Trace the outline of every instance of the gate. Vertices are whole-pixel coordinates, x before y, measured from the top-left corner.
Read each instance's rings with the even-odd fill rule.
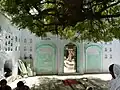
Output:
[[[56,47],[54,45],[48,44],[42,44],[38,46],[36,52],[36,61],[35,65],[37,74],[55,74],[56,72]]]
[[[102,50],[99,46],[95,45],[91,45],[87,47],[86,50],[86,72],[89,73],[97,72],[101,72],[102,68]]]

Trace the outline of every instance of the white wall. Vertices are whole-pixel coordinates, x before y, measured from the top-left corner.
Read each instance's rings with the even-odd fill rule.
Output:
[[[25,53],[28,58],[31,53],[34,61],[35,57],[35,53],[36,45],[39,40],[41,40],[41,38],[35,36],[35,34],[33,34],[26,29],[22,30],[19,31],[17,27],[11,25],[10,20],[9,22],[9,18],[8,20],[4,15],[0,14],[0,25],[3,31],[3,35],[2,38],[0,33],[0,39],[2,39],[2,41],[0,41],[0,45],[3,49],[4,51],[5,49],[5,47],[9,48],[8,47],[12,48],[12,52],[11,50],[9,51],[5,51],[8,55],[9,53],[10,58],[12,58],[13,63],[13,67],[14,69],[14,65],[16,67],[17,67],[17,62],[16,64],[17,59],[21,57],[24,58],[24,55]],[[102,42],[103,50],[103,63],[102,61],[103,65],[103,71],[105,72],[109,71],[108,70],[109,65],[113,63],[120,64],[120,60],[119,62],[120,56],[120,44],[119,40],[115,40],[115,38],[112,42],[112,43],[111,45],[109,41],[106,45],[105,42]],[[56,40],[58,39],[56,35],[52,35],[49,33],[48,32],[48,37],[52,39],[52,40]],[[5,44],[6,40],[8,42],[9,40],[12,44],[13,42],[13,46],[7,45],[7,47]],[[7,39],[6,38],[6,36],[11,37]],[[26,47],[26,51],[24,51],[24,47]],[[30,47],[32,47],[32,51],[30,51]],[[27,42],[26,43],[24,42],[25,38]],[[15,37],[17,37],[17,41],[16,42]],[[32,39],[32,41],[30,44],[30,39]],[[113,50],[111,51],[110,52],[110,47]],[[105,51],[105,48],[107,48],[107,51]],[[107,58],[105,58],[105,55],[107,55]],[[110,58],[110,55],[112,55],[112,58]],[[10,39],[13,38],[13,40]],[[17,46],[17,51],[16,49]]]
[[[120,56],[120,44],[119,40],[114,39],[110,44],[110,42],[104,43],[106,42],[102,43],[103,47],[103,70],[104,72],[108,72],[109,65],[112,64],[117,63],[115,64],[120,64],[120,60],[119,62]],[[105,52],[105,47],[107,49]],[[105,58],[106,56],[107,54],[107,58]],[[109,57],[112,56],[112,58]],[[111,47],[111,52],[110,50]]]
[[[36,39],[35,41],[35,35],[30,32],[27,30],[21,30],[21,36],[20,49],[20,55],[23,59],[25,54],[27,58],[28,56],[29,58],[30,54],[32,54],[33,59],[34,58],[35,48]],[[24,49],[26,46],[26,52]],[[32,42],[30,40],[31,38]],[[32,49],[32,51],[29,50]],[[26,38],[26,43],[25,41]]]
[[[12,26],[8,18],[3,15],[0,13],[0,24],[2,31],[2,36],[1,37],[3,42],[1,42],[2,48],[3,51],[7,54],[9,55],[5,57],[8,57],[8,60],[12,60],[13,74],[17,74],[17,61],[20,56],[20,51],[19,50],[15,50],[15,47],[19,47],[20,45],[20,43],[15,41],[15,37],[16,35],[19,39],[20,37],[20,33],[17,28],[17,27]],[[12,47],[11,45],[12,43]]]

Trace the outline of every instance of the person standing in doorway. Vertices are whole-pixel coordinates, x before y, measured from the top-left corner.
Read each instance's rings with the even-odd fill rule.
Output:
[[[76,72],[75,67],[75,57],[74,59],[75,55],[75,52],[73,48],[68,48],[67,53],[67,55],[64,61],[64,72],[69,73],[71,73]]]

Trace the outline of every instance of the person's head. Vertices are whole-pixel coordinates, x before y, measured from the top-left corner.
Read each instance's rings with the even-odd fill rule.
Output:
[[[113,64],[109,66],[109,71],[110,73],[114,79],[119,76],[120,76],[120,65],[117,64]]]
[[[3,78],[0,82],[1,86],[3,86],[7,85],[7,81],[4,79]]]
[[[23,81],[19,81],[17,84],[17,87],[21,87],[25,85],[24,84]]]

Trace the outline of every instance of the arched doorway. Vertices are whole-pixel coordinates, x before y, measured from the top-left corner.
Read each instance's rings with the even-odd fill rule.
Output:
[[[8,60],[6,61],[5,62],[4,67],[5,77],[8,77],[12,75],[12,60]]]
[[[64,51],[64,73],[76,73],[77,71],[77,46],[75,44],[71,43],[70,43],[66,45],[65,44]]]
[[[56,49],[55,45],[46,44],[42,44],[41,46],[40,44],[36,51],[36,62],[35,66],[37,71],[37,74],[56,74],[57,73],[56,70]]]
[[[102,68],[102,48],[96,45],[91,45],[87,47],[86,50],[86,73],[92,73],[97,72],[101,72]]]

